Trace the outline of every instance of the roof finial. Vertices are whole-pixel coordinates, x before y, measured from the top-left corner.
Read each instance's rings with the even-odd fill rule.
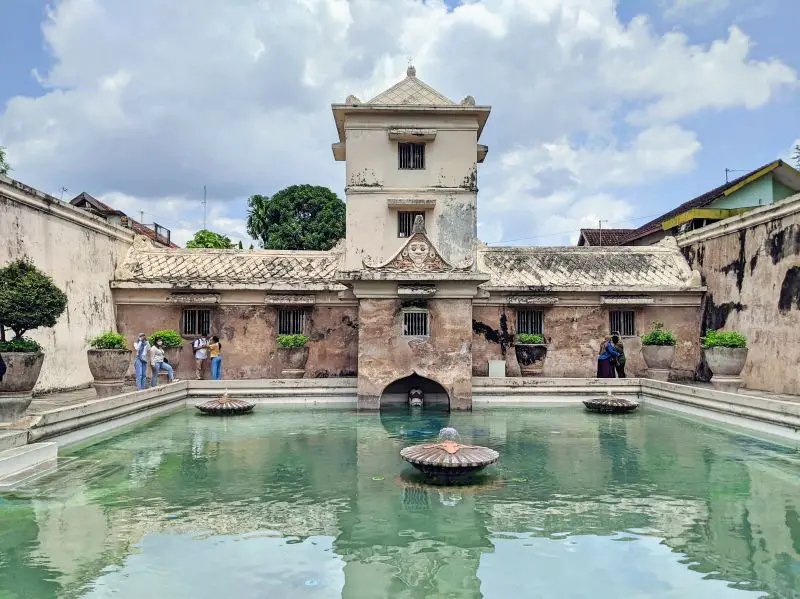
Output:
[[[416,75],[416,70],[414,66],[413,65],[413,58],[409,56],[408,61],[407,76],[410,77],[415,77]]]

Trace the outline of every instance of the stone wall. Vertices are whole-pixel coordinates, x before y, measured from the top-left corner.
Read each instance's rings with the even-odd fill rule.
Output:
[[[449,396],[451,409],[471,409],[471,374],[472,364],[470,323],[472,316],[472,303],[470,299],[446,299],[410,302],[419,307],[426,307],[430,314],[430,333],[428,338],[402,336],[402,310],[404,302],[397,299],[361,299],[359,306],[359,329],[358,380],[359,408],[378,409],[382,392],[390,383],[415,373],[441,384]]]
[[[68,296],[67,309],[53,329],[41,329],[27,334],[44,346],[45,360],[35,391],[43,392],[87,386],[93,381],[86,358],[87,340],[99,333],[114,329],[115,309],[109,284],[117,265],[125,256],[133,241],[133,232],[108,224],[103,220],[13,180],[0,176],[0,266],[23,256],[29,257],[39,269],[53,277],[54,281]]]
[[[678,241],[692,267],[700,271],[708,288],[702,311],[702,329],[738,330],[748,338],[749,353],[743,376],[747,388],[782,393],[800,394],[800,321],[800,194],[790,198],[679,237]],[[703,364],[697,373],[706,379],[710,374]]]
[[[277,349],[277,307],[262,304],[240,305],[223,303],[211,308],[211,334],[219,336],[223,346],[223,361],[222,374],[224,379],[281,378],[281,366]],[[309,338],[309,354],[305,377],[328,377],[355,376],[357,365],[358,339],[357,310],[355,306],[329,306],[323,305],[309,308],[306,332]],[[143,304],[121,303],[117,306],[117,327],[132,343],[139,331],[149,334],[157,330],[169,329],[180,330],[182,306],[166,304]],[[194,377],[194,366],[191,344],[193,338],[186,335],[182,359],[177,373],[180,378]]]
[[[599,305],[589,306],[560,306],[544,309],[544,333],[549,348],[542,377],[596,377],[596,359],[602,339],[610,333],[608,308]],[[657,306],[636,308],[636,334],[646,333],[652,321],[663,322],[667,328],[673,330],[679,340],[671,375],[671,380],[684,380],[693,378],[695,368],[700,359],[699,338],[699,307],[687,306]],[[501,342],[504,329],[509,337],[515,335],[516,312],[514,307],[476,305],[473,309],[473,375],[488,376],[488,360],[502,360]],[[623,338],[627,358],[626,373],[630,376],[644,376],[646,367],[642,358],[640,338],[636,337]],[[506,353],[507,376],[519,376],[519,370],[512,346]],[[502,321],[505,314],[505,327]]]

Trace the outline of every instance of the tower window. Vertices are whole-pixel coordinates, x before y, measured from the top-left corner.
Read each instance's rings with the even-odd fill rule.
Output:
[[[425,219],[425,213],[417,211],[400,211],[398,214],[398,238],[407,238],[411,236],[413,231],[413,225],[416,217],[421,216]]]
[[[544,312],[541,310],[517,310],[516,327],[517,334],[530,334],[543,335],[543,330]]]
[[[398,153],[399,169],[406,170],[420,170],[425,168],[425,144],[413,143],[398,143]]]
[[[610,332],[618,332],[621,336],[626,337],[635,336],[635,311],[610,311]]]
[[[429,336],[429,314],[427,310],[421,309],[409,310],[403,312],[403,336]]]

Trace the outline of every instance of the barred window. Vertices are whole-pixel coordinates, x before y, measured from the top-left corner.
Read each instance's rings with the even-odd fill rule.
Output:
[[[417,216],[425,217],[425,213],[417,211],[400,211],[398,214],[398,238],[409,238],[412,234],[414,221]]]
[[[408,310],[403,312],[403,336],[429,336],[429,314],[427,310],[418,309],[416,310]]]
[[[540,310],[518,310],[516,317],[516,330],[517,334],[532,334],[543,335],[543,330],[544,312]]]
[[[425,168],[424,164],[425,144],[415,143],[398,143],[398,153],[399,169],[408,170],[420,170]]]
[[[301,308],[299,309],[283,309],[279,310],[278,319],[278,335],[288,335],[303,334],[305,329],[305,310]]]
[[[200,335],[207,336],[210,332],[210,315],[211,311],[208,309],[200,309],[188,308],[183,310],[182,325],[182,333],[189,336],[196,335]]]
[[[619,332],[620,335],[624,337],[636,336],[635,323],[635,311],[610,311],[610,332]]]

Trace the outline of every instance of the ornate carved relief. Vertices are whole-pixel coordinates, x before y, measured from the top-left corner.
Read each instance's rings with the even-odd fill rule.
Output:
[[[553,305],[557,303],[558,299],[557,297],[543,296],[512,296],[508,298],[508,305]]]
[[[220,297],[218,294],[186,293],[180,293],[178,294],[170,294],[167,298],[167,303],[191,305],[200,305],[215,304],[219,303]]]
[[[265,304],[274,305],[309,305],[315,303],[315,295],[267,295],[265,298]]]
[[[371,264],[366,259],[362,261],[365,268],[373,270],[401,271],[410,272],[441,272],[470,270],[473,263],[471,259],[461,264],[453,266],[444,259],[427,236],[425,231],[424,218],[420,215],[416,215],[411,236],[397,254],[388,261],[382,264]]]

